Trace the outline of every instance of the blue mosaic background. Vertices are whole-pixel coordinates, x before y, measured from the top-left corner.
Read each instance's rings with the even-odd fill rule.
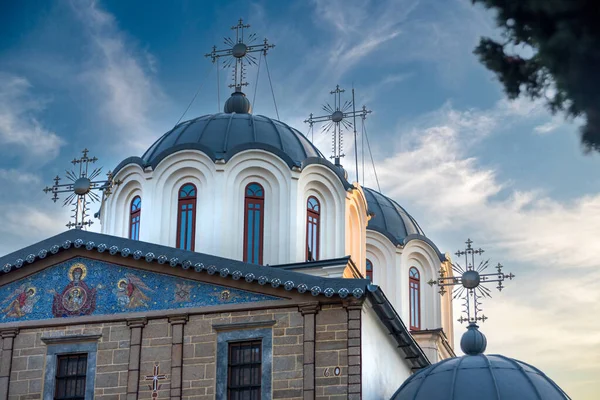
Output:
[[[155,310],[159,310],[276,300],[281,298],[161,274],[148,271],[134,269],[99,261],[78,257],[51,267],[25,278],[0,287],[0,323],[29,320],[41,320],[59,317],[71,317],[85,315],[101,315]],[[75,264],[83,264],[85,270],[78,281],[77,274]]]

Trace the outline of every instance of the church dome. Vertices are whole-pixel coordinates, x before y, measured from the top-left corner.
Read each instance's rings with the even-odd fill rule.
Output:
[[[260,115],[232,112],[234,113],[220,113],[202,116],[179,124],[159,138],[142,156],[143,167],[150,166],[154,167],[167,156],[178,151],[192,149],[201,151],[214,160],[222,159],[226,161],[239,152],[250,149],[261,149],[272,153],[280,157],[291,167],[296,166],[300,167],[307,159],[314,158],[326,160],[322,154],[302,133],[282,122]]]
[[[570,398],[556,384],[542,372],[529,364],[500,355],[491,355],[477,354],[447,359],[432,365],[419,371],[406,380],[396,393],[392,396],[391,400],[425,400],[433,399],[442,400],[446,399],[463,400],[507,400],[511,399],[528,400],[564,400]]]
[[[406,240],[413,235],[425,237],[425,234],[416,221],[410,214],[395,201],[380,193],[372,189],[363,187],[364,192],[367,202],[369,212],[374,214],[368,223],[367,229],[379,232],[387,237],[394,245],[405,244]]]

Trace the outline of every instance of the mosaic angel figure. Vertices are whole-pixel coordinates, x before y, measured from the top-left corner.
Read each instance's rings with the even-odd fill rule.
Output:
[[[149,305],[150,297],[145,293],[154,291],[144,283],[140,278],[133,274],[127,273],[124,279],[119,280],[117,284],[117,288],[114,292],[120,307],[135,308]]]
[[[13,317],[19,318],[31,312],[39,299],[39,296],[36,296],[37,291],[35,287],[27,287],[26,285],[22,285],[13,291],[2,303],[3,304],[9,303],[2,311],[4,314],[2,318]]]

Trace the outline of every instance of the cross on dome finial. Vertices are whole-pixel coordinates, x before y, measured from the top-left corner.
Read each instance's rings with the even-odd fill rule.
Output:
[[[330,91],[334,98],[334,102],[333,106],[328,103],[324,104],[321,108],[328,114],[320,116],[315,116],[311,113],[308,118],[304,122],[309,124],[312,130],[314,123],[323,122],[322,132],[327,133],[332,132],[332,157],[335,161],[335,165],[340,165],[340,159],[346,155],[343,152],[343,135],[342,128],[351,129],[355,127],[353,122],[347,119],[359,117],[364,120],[371,111],[364,106],[361,110],[356,111],[354,101],[354,90],[352,91],[353,97],[352,101],[346,100],[342,105],[341,100],[341,94],[345,92],[338,84],[334,90]]]
[[[502,283],[507,279],[511,280],[516,276],[511,273],[507,274],[502,272],[503,267],[499,262],[496,267],[497,273],[482,273],[489,265],[489,259],[485,261],[481,261],[475,269],[475,255],[480,255],[484,252],[483,248],[475,249],[472,246],[473,240],[467,239],[466,244],[466,248],[455,253],[459,257],[464,256],[464,269],[459,263],[452,263],[452,270],[459,274],[459,277],[447,276],[444,270],[440,267],[439,276],[436,280],[431,280],[428,282],[430,286],[437,285],[440,287],[439,292],[443,296],[446,292],[445,286],[458,286],[453,289],[453,300],[464,295],[463,313],[467,316],[462,315],[457,321],[461,323],[467,322],[471,324],[477,323],[479,321],[484,322],[487,318],[484,314],[478,315],[481,311],[481,299],[487,297],[491,297],[491,290],[481,284],[493,282],[497,283],[497,288],[500,292],[504,287]]]
[[[112,173],[109,171],[105,180],[93,180],[100,175],[102,168],[95,168],[90,174],[89,169],[89,165],[99,160],[95,157],[88,157],[89,150],[86,147],[82,152],[82,157],[73,159],[71,163],[75,166],[79,165],[79,173],[77,174],[72,170],[66,170],[66,177],[72,182],[65,184],[58,184],[61,179],[58,175],[54,179],[54,184],[43,189],[44,193],[52,193],[54,197],[50,198],[55,202],[59,199],[58,193],[70,193],[64,201],[63,206],[71,205],[75,208],[72,209],[74,222],[70,221],[65,225],[69,228],[81,229],[92,224],[94,222],[88,219],[88,204],[91,202],[101,201],[100,196],[93,191],[96,190],[103,192],[103,196],[109,196],[114,185],[119,185],[122,181],[113,179]]]
[[[274,48],[275,45],[269,43],[266,37],[261,44],[251,44],[257,40],[257,35],[253,33],[245,37],[245,29],[251,28],[249,24],[244,24],[242,18],[240,18],[237,25],[232,26],[231,29],[235,31],[235,39],[228,37],[224,37],[224,44],[229,47],[222,49],[217,49],[217,45],[213,46],[213,51],[204,55],[210,57],[213,63],[218,61],[222,56],[224,59],[223,68],[227,68],[233,65],[233,83],[228,86],[235,89],[236,92],[241,92],[241,88],[249,83],[245,81],[246,75],[246,67],[252,65],[257,65],[257,59],[250,53],[262,52],[265,57],[269,49]]]

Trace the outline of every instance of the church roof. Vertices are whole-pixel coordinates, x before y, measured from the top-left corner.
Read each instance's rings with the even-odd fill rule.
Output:
[[[74,229],[62,233],[4,256],[0,257],[0,274],[3,275],[28,266],[42,259],[56,255],[74,248],[91,253],[105,253],[118,258],[131,258],[155,264],[164,264],[165,268],[173,268],[192,269],[198,273],[205,273],[218,276],[224,280],[230,279],[237,280],[243,279],[250,284],[261,285],[269,284],[273,287],[288,291],[296,290],[309,296],[319,296],[363,299],[369,297],[377,314],[390,333],[409,362],[415,370],[431,364],[404,324],[383,292],[378,286],[372,285],[368,279],[331,278],[315,276],[287,270],[281,264],[277,268],[252,264],[230,259],[114,236]]]
[[[180,123],[160,137],[141,157],[128,157],[115,168],[115,173],[127,164],[135,163],[144,168],[149,166],[154,168],[166,157],[179,151],[191,149],[202,151],[214,161],[219,160],[227,161],[236,154],[242,151],[250,149],[258,149],[270,152],[278,156],[290,167],[301,167],[315,163],[324,164],[334,171],[342,181],[346,187],[350,187],[341,170],[333,165],[302,133],[282,122],[265,116],[245,113],[219,113],[202,116]]]
[[[378,232],[384,235],[395,245],[405,245],[411,240],[418,239],[427,242],[436,252],[441,261],[445,261],[445,257],[433,242],[427,238],[425,234],[415,219],[402,207],[397,202],[381,193],[366,187],[362,187],[367,201],[368,209],[372,216],[368,223],[367,229]]]
[[[530,400],[564,400],[569,398],[555,383],[542,372],[529,364],[500,355],[490,355],[478,354],[446,359],[419,371],[406,380],[393,396],[391,400],[423,400],[427,399],[482,400],[507,400],[511,399]]]
[[[247,282],[262,285],[269,283],[274,287],[282,286],[287,290],[296,290],[301,293],[308,292],[315,296],[322,294],[328,297],[335,296],[360,298],[365,295],[366,287],[370,281],[366,279],[350,279],[318,277],[287,270],[252,264],[226,258],[194,252],[166,246],[76,229],[70,230],[0,258],[0,266],[2,273],[8,273],[13,270],[22,268],[39,260],[69,249],[72,247],[84,249],[91,252],[107,253],[137,259],[143,259],[149,263],[164,264],[171,267],[180,267],[184,269],[193,269],[197,272],[206,272],[211,275],[218,274],[223,278],[238,280],[243,277]]]

